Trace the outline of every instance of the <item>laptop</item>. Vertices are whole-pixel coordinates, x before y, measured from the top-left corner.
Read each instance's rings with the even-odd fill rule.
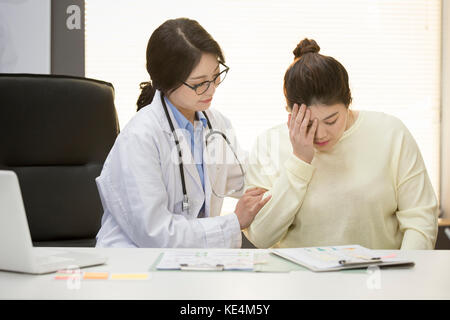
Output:
[[[40,274],[49,273],[65,269],[73,269],[103,264],[106,262],[107,258],[100,255],[68,250],[64,248],[49,248],[33,247],[18,179],[14,171],[0,170],[0,270],[36,274]]]

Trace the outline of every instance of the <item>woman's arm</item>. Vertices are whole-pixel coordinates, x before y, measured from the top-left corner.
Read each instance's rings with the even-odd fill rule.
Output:
[[[301,206],[314,172],[314,168],[311,164],[315,153],[313,145],[314,136],[318,125],[316,118],[310,127],[311,112],[307,106],[294,104],[292,111],[288,116],[287,124],[289,131],[289,141],[282,136],[280,131],[268,131],[269,135],[276,136],[265,136],[265,143],[259,140],[250,161],[249,167],[248,182],[249,186],[258,186],[268,189],[273,197],[261,211],[246,233],[247,237],[258,247],[270,247],[277,243],[287,232]],[[280,149],[285,143],[290,143],[292,147],[292,152],[284,163],[276,178],[271,178],[266,174],[267,170],[277,172],[272,161],[280,158]],[[268,161],[265,167],[262,163]]]
[[[268,248],[279,242],[288,230],[301,206],[309,184],[315,170],[313,166],[301,160],[292,154],[288,158],[278,169],[275,163],[275,159],[279,157],[279,146],[274,145],[271,151],[271,137],[264,136],[258,138],[257,143],[252,152],[249,161],[246,183],[246,187],[259,187],[268,189],[273,198],[259,211],[252,224],[244,232],[247,237],[253,244],[259,248]],[[289,143],[289,141],[285,142],[278,138],[277,143]]]
[[[437,235],[438,225],[437,219],[439,213],[437,200],[429,178],[419,149],[414,139],[405,126],[404,133],[401,139],[401,144],[397,172],[397,197],[398,209],[396,213],[399,223],[400,230],[404,233],[401,249],[434,249]]]

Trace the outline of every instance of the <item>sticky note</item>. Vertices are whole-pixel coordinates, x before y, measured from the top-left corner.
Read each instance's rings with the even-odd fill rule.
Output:
[[[68,275],[61,274],[57,274],[59,275],[55,275],[54,278],[56,280],[60,280],[77,279],[81,279],[81,275],[77,274],[71,274],[73,275],[67,274]]]
[[[107,272],[85,272],[83,276],[84,281],[85,280],[87,279],[100,280],[107,280],[109,277],[109,273]]]
[[[54,278],[56,280],[78,279],[81,279],[82,275],[81,271],[78,269],[67,269],[63,270],[58,270],[55,275]]]

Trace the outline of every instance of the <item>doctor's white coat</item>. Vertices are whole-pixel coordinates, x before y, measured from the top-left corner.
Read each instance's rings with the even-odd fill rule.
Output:
[[[239,188],[239,167],[217,163],[204,164],[205,178],[205,193],[188,145],[182,134],[177,133],[183,152],[184,173],[190,208],[189,212],[182,212],[183,192],[175,143],[161,101],[160,92],[156,91],[155,96],[151,104],[140,110],[129,122],[119,135],[106,160],[101,174],[96,180],[104,211],[101,228],[97,235],[97,247],[146,247],[239,248],[241,244],[241,231],[237,217],[234,213],[220,216],[223,199],[215,196],[211,191],[210,180],[215,182],[214,191],[221,192]],[[245,156],[238,146],[230,121],[217,111],[209,109],[206,112],[211,122],[212,128],[225,133],[240,157],[241,162],[245,164]],[[196,217],[205,200],[205,219]],[[173,124],[177,129],[177,123],[168,107]],[[240,197],[242,191],[233,196]]]

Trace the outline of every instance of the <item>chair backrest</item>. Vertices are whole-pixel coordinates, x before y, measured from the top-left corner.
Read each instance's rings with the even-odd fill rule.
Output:
[[[104,162],[119,132],[119,126],[114,105],[114,89],[111,83],[91,79],[67,76],[19,74],[0,74],[0,169],[13,170],[17,174],[21,188],[32,239],[35,245],[70,246],[89,246],[95,244],[95,237],[100,227],[103,210],[94,179],[99,176]]]

